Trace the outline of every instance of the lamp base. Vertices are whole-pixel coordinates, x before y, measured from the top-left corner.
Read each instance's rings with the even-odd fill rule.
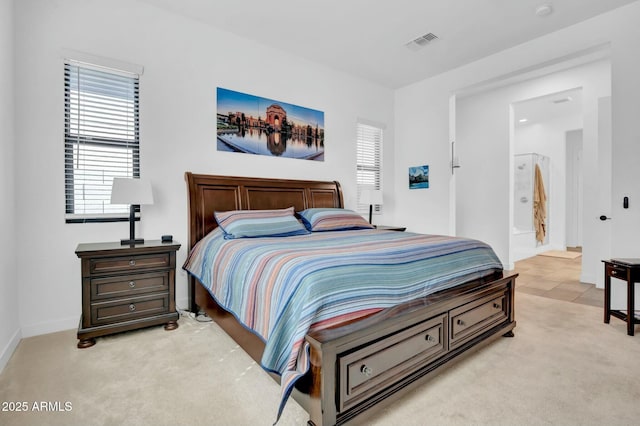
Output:
[[[130,227],[130,234],[129,239],[121,239],[121,245],[130,245],[132,246],[136,244],[143,244],[145,239],[135,239],[135,205],[131,204],[130,207],[129,223]]]
[[[144,239],[121,239],[121,245],[127,245],[144,244]]]

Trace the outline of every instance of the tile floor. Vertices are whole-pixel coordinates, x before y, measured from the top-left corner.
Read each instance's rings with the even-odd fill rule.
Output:
[[[581,283],[579,279],[581,268],[581,257],[570,259],[542,256],[535,256],[515,263],[515,271],[520,274],[516,281],[516,290],[522,292],[540,296],[594,306],[603,307],[604,295],[603,290],[597,288],[592,284]]]

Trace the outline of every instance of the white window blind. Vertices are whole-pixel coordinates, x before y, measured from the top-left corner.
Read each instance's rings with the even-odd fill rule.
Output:
[[[358,201],[357,210],[360,212],[369,212],[369,205],[360,203],[361,194],[363,190],[382,190],[382,153],[383,129],[377,126],[361,123],[357,123],[357,195]],[[381,213],[382,205],[374,205],[374,212]]]
[[[96,67],[90,65],[68,61],[65,65],[65,183],[66,217],[67,222],[94,220],[105,221],[128,217],[129,205],[110,205],[111,188],[114,177],[140,177],[139,130],[139,75]]]

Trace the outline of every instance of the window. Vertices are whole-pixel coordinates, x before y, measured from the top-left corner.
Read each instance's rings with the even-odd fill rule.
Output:
[[[359,212],[369,212],[369,205],[360,203],[360,195],[363,190],[382,190],[382,181],[381,183],[383,129],[381,125],[366,124],[359,122],[357,124],[357,197],[358,201],[357,208]],[[374,205],[374,212],[381,213],[382,205]]]
[[[65,190],[66,222],[107,221],[120,220],[128,217],[129,205],[110,205],[112,181],[114,177],[140,177],[139,132],[139,79],[138,75],[71,61],[65,62]]]

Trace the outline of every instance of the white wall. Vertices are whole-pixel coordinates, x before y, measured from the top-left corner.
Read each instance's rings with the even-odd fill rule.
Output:
[[[614,169],[612,177],[614,221],[608,225],[597,220],[604,206],[585,200],[585,235],[589,230],[594,233],[584,245],[601,249],[597,235],[606,227],[610,228],[615,246],[601,248],[616,255],[637,253],[637,242],[640,238],[640,170],[635,164],[640,156],[640,129],[637,125],[637,119],[640,115],[640,88],[637,78],[640,73],[640,57],[634,53],[640,40],[640,2],[636,2],[613,11],[490,56],[454,70],[400,89],[396,93],[395,125],[396,129],[396,169],[397,219],[422,232],[446,233],[451,227],[450,222],[451,202],[448,191],[451,177],[449,170],[449,103],[451,95],[473,86],[495,81],[503,76],[512,76],[524,70],[532,70],[540,64],[557,63],[582,51],[609,43],[612,79],[613,140],[612,144]],[[423,158],[432,164],[431,191],[417,194],[407,192],[400,179],[405,167],[414,164],[417,158]],[[489,176],[492,180],[483,179],[478,191],[498,190],[502,197],[508,193],[508,162],[506,145],[492,159],[499,170],[492,170]],[[583,278],[595,283],[603,273],[601,258],[603,251],[583,253]],[[597,179],[599,166],[597,155],[584,155],[584,167],[591,172],[585,178],[585,193],[596,192],[600,189]],[[491,223],[508,221],[506,204],[500,202],[497,207],[500,213],[491,219]],[[498,247],[503,263],[507,252],[506,235],[498,235]],[[638,203],[623,212],[621,200],[625,194]],[[593,115],[587,121],[597,123],[597,108],[584,114]],[[506,131],[505,122],[495,123]],[[465,168],[465,160],[461,155],[460,161]]]
[[[509,251],[512,226],[512,200],[513,158],[508,154],[534,151],[551,157],[552,174],[564,183],[564,173],[558,177],[559,170],[564,170],[564,130],[584,126],[585,148],[595,157],[598,151],[597,124],[598,98],[610,95],[610,65],[608,59],[594,62],[486,92],[460,98],[456,103],[456,140],[458,153],[464,166],[456,172],[457,188],[457,229],[459,235],[477,238],[488,242],[493,246],[505,266],[512,268],[514,263]],[[537,135],[533,135],[534,139],[546,140],[549,144],[543,153],[539,149],[517,148],[514,141],[521,132],[516,128],[512,143],[510,133],[511,121],[509,111],[510,104],[563,91],[582,87],[583,116],[567,122],[548,123],[544,126],[537,126]],[[551,201],[548,206],[553,210],[549,216],[550,223],[556,217],[564,217],[564,210],[556,210],[559,205]],[[564,224],[555,223],[559,228],[561,239],[564,240]],[[563,184],[550,186],[552,191],[564,188]],[[564,199],[564,189],[554,199]],[[550,243],[562,244],[557,240]]]
[[[76,327],[81,310],[80,263],[73,252],[79,242],[114,241],[128,234],[128,226],[123,223],[101,224],[64,224],[63,117],[63,50],[73,50],[145,66],[140,85],[141,107],[141,173],[153,182],[155,205],[142,207],[143,219],[136,233],[145,239],[157,239],[163,234],[173,234],[175,240],[183,243],[178,259],[180,266],[186,257],[187,221],[185,171],[215,174],[286,178],[338,180],[342,183],[347,207],[355,208],[356,178],[355,124],[358,117],[386,124],[384,159],[386,192],[391,194],[393,189],[394,140],[392,91],[275,50],[144,4],[128,0],[69,0],[62,2],[43,0],[16,1],[16,86],[17,94],[16,127],[17,139],[16,154],[20,180],[17,184],[17,203],[20,207],[18,268],[29,273],[22,274],[20,286],[20,320],[24,336]],[[216,151],[216,86],[288,102],[325,111],[325,162],[318,162],[220,152]],[[183,309],[187,304],[186,274],[179,269],[177,276],[177,304]],[[393,197],[385,197],[385,216],[375,220],[386,224],[393,219]]]
[[[2,203],[0,210],[0,269],[2,276],[0,280],[0,372],[3,369],[21,337],[19,323],[18,298],[18,276],[16,264],[16,208],[14,184],[14,149],[15,145],[14,122],[14,94],[13,85],[14,67],[14,49],[13,0],[0,0],[0,94],[0,160],[0,199]]]

